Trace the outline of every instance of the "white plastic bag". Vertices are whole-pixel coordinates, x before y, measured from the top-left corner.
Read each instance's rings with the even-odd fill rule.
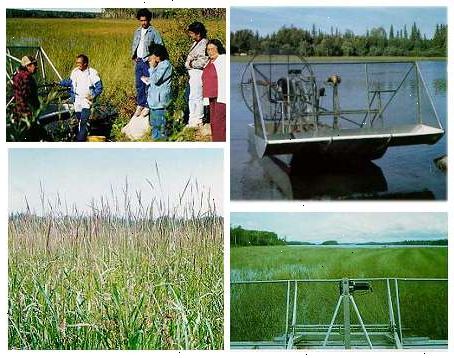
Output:
[[[143,138],[146,134],[150,133],[151,129],[149,122],[149,116],[133,116],[130,120],[126,126],[122,128],[121,132],[125,134],[130,140],[137,140]]]

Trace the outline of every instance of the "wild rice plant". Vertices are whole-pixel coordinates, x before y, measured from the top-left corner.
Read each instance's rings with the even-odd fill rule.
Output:
[[[54,201],[49,200],[43,192],[41,196],[41,214],[37,214],[27,206],[26,212],[9,214],[8,297],[8,345],[10,349],[221,349],[223,345],[223,219],[216,212],[209,197],[198,191],[195,185],[189,182],[175,206],[171,209],[168,201],[157,199],[146,205],[140,192],[132,193],[126,184],[120,199],[112,190],[112,197],[91,202],[89,212],[84,212],[73,206],[69,207],[59,197]]]
[[[42,46],[63,77],[69,77],[70,72],[74,68],[75,56],[81,53],[86,54],[90,60],[90,65],[98,71],[103,82],[104,90],[98,102],[108,109],[113,107],[118,114],[111,132],[111,139],[119,141],[126,140],[120,130],[130,119],[135,109],[134,64],[129,55],[133,31],[139,26],[136,19],[60,19],[8,18],[6,22],[6,30],[7,44],[13,46]],[[209,37],[221,39],[224,44],[226,39],[225,19],[209,20],[200,17],[200,12],[193,9],[178,9],[175,16],[169,19],[158,19],[152,20],[152,24],[160,33],[169,52],[170,60],[174,66],[175,72],[172,80],[174,93],[172,105],[169,109],[169,124],[171,128],[170,139],[175,141],[192,140],[199,140],[192,131],[181,133],[183,126],[181,122],[185,104],[185,90],[188,83],[188,78],[184,64],[191,42],[186,33],[187,26],[194,21],[202,21],[206,25]],[[24,31],[24,22],[27,22],[27,31]]]
[[[421,278],[447,278],[447,248],[362,248],[286,247],[271,247],[253,247],[231,248],[231,282],[269,280],[318,279],[367,278],[390,278],[394,277]],[[283,283],[238,285],[231,284],[230,295],[231,341],[252,341],[271,340],[282,335],[285,330],[287,284]],[[400,308],[405,337],[413,336],[428,337],[435,339],[448,339],[448,288],[446,282],[407,282],[399,281]],[[339,296],[338,282],[330,283],[300,283],[298,287],[297,308],[297,324],[329,324]],[[365,323],[389,323],[388,313],[387,289],[384,281],[372,282],[373,292],[355,294],[355,299]],[[293,283],[290,298],[290,308],[293,304]],[[335,323],[343,323],[341,313]],[[356,320],[356,315],[352,310],[352,320]]]

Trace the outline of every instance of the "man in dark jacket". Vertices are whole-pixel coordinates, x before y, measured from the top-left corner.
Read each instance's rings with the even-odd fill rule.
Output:
[[[13,88],[15,104],[14,111],[16,118],[31,118],[34,111],[36,111],[40,106],[38,95],[37,84],[33,76],[38,70],[37,61],[33,56],[24,56],[21,61],[21,65],[13,77]]]

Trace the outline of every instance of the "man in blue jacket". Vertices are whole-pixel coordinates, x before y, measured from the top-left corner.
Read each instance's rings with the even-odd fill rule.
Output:
[[[150,25],[152,13],[147,9],[139,9],[136,18],[140,21],[140,26],[134,33],[131,51],[131,57],[135,64],[135,73],[136,95],[137,107],[134,116],[147,116],[149,113],[149,108],[147,102],[147,86],[141,79],[142,76],[148,76],[149,65],[147,59],[150,47],[156,44],[163,45],[163,42],[159,33]]]
[[[85,141],[88,134],[88,121],[90,116],[92,103],[102,92],[103,88],[102,83],[97,71],[89,66],[89,60],[87,56],[83,54],[81,54],[76,57],[76,68],[72,71],[69,79],[65,79],[60,82],[60,85],[66,87],[70,87],[71,98],[74,104],[74,108],[76,117],[79,120],[76,138],[77,141]]]

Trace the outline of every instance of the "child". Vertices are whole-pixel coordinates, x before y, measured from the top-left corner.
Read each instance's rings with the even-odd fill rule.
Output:
[[[148,60],[149,64],[149,77],[142,76],[141,80],[149,86],[148,89],[147,101],[150,109],[150,125],[152,128],[151,132],[153,140],[164,138],[166,137],[166,129],[165,131],[166,122],[165,118],[166,110],[171,101],[171,78],[173,69],[169,60],[169,56],[167,50],[163,45],[155,44],[149,50]]]

